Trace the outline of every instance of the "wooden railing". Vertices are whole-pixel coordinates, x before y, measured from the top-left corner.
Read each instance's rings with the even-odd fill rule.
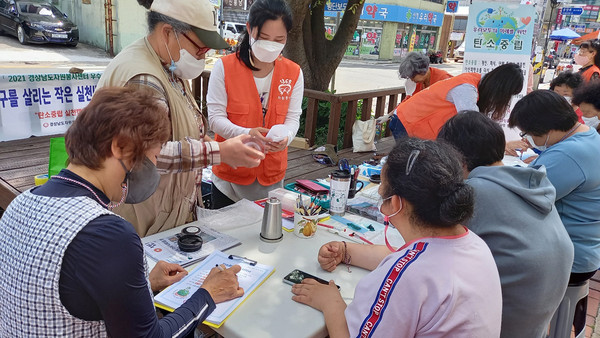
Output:
[[[348,104],[344,128],[343,143],[343,148],[348,148],[352,146],[352,127],[355,121],[359,101],[362,100],[361,120],[365,121],[371,118],[373,112],[375,118],[379,117],[394,109],[398,105],[400,95],[400,102],[405,96],[405,87],[394,87],[394,88],[337,94],[305,89],[304,96],[308,98],[308,105],[305,126],[304,137],[308,139],[310,145],[314,145],[318,110],[320,101],[326,101],[331,103],[327,137],[327,143],[336,145],[337,143],[340,127],[342,103],[347,102]],[[373,103],[375,103],[375,109],[373,110]],[[389,129],[385,132],[389,135]]]
[[[369,120],[374,112],[375,119],[394,109],[398,103],[405,97],[405,87],[394,87],[394,88],[337,94],[305,89],[304,96],[308,98],[308,105],[305,125],[304,136],[308,141],[310,145],[314,145],[317,127],[317,121],[319,106],[320,101],[331,102],[327,138],[327,143],[336,145],[339,136],[342,106],[342,103],[347,102],[348,104],[346,118],[344,125],[343,148],[348,148],[352,146],[352,127],[355,121],[359,101],[362,100],[361,120]],[[201,97],[202,106],[201,108],[204,115],[207,116],[206,105],[206,97],[208,86],[208,82],[210,75],[210,71],[204,71],[201,76],[195,79],[192,86],[194,95],[197,98]],[[389,128],[385,133],[389,136]]]

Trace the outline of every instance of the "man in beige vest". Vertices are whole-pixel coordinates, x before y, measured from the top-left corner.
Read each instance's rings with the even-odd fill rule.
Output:
[[[155,193],[146,201],[136,204],[125,204],[114,211],[133,224],[141,237],[172,228],[193,220],[193,215],[200,196],[198,192],[201,181],[202,170],[206,165],[224,163],[236,167],[256,167],[264,158],[264,154],[243,144],[250,136],[244,135],[218,143],[205,137],[205,128],[201,113],[192,94],[187,80],[197,78],[204,69],[205,53],[211,49],[221,49],[229,47],[218,33],[215,8],[206,0],[140,0],[149,10],[148,14],[149,34],[126,48],[109,63],[97,86],[133,86],[153,91],[168,107],[171,124],[171,140],[164,145],[157,160],[157,167],[161,175],[159,186]]]

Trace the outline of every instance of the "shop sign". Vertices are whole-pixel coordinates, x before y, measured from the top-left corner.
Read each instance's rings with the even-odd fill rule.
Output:
[[[81,110],[89,103],[96,89],[101,73],[83,73],[79,74],[61,73],[52,74],[0,75],[0,141],[28,138],[33,135],[38,136],[65,133]]]
[[[458,1],[454,1],[451,0],[447,1],[446,10],[447,13],[456,13],[458,9]]]
[[[564,15],[581,15],[583,12],[583,8],[579,7],[568,7],[564,8],[561,8],[561,14]],[[587,10],[591,10],[591,8],[589,9],[585,9]],[[589,7],[591,7],[590,5]]]
[[[465,42],[465,51],[463,65],[463,72],[475,72],[484,75],[498,66],[509,62],[518,64],[523,72],[524,82],[522,92],[514,97],[504,120],[500,123],[504,129],[507,141],[519,139],[518,131],[508,128],[507,122],[510,111],[516,102],[526,94],[526,85],[530,68],[530,56],[534,32],[535,8],[530,5],[525,5],[490,2],[479,2],[471,5],[467,24]]]
[[[245,0],[223,0],[223,6],[224,8],[240,10],[244,10],[245,8]]]
[[[331,0],[326,2],[325,11],[341,12],[345,11],[348,1],[346,0]]]
[[[437,27],[441,27],[443,19],[443,13],[424,10],[401,6],[384,4],[369,3],[365,3],[361,13],[360,19],[365,20],[371,20],[393,22],[407,23]],[[337,13],[333,11],[325,11],[325,16],[332,17],[337,16]]]

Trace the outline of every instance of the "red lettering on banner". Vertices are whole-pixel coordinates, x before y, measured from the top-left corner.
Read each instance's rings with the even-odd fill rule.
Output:
[[[376,13],[378,9],[376,5],[368,5],[366,6],[366,10],[368,14],[369,15],[373,17],[371,18],[375,18]]]

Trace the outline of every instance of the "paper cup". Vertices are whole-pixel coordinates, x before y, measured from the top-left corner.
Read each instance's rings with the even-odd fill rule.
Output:
[[[317,225],[319,218],[323,217],[323,215],[305,216],[295,212],[294,215],[294,234],[301,238],[309,238],[313,237],[317,229]]]

